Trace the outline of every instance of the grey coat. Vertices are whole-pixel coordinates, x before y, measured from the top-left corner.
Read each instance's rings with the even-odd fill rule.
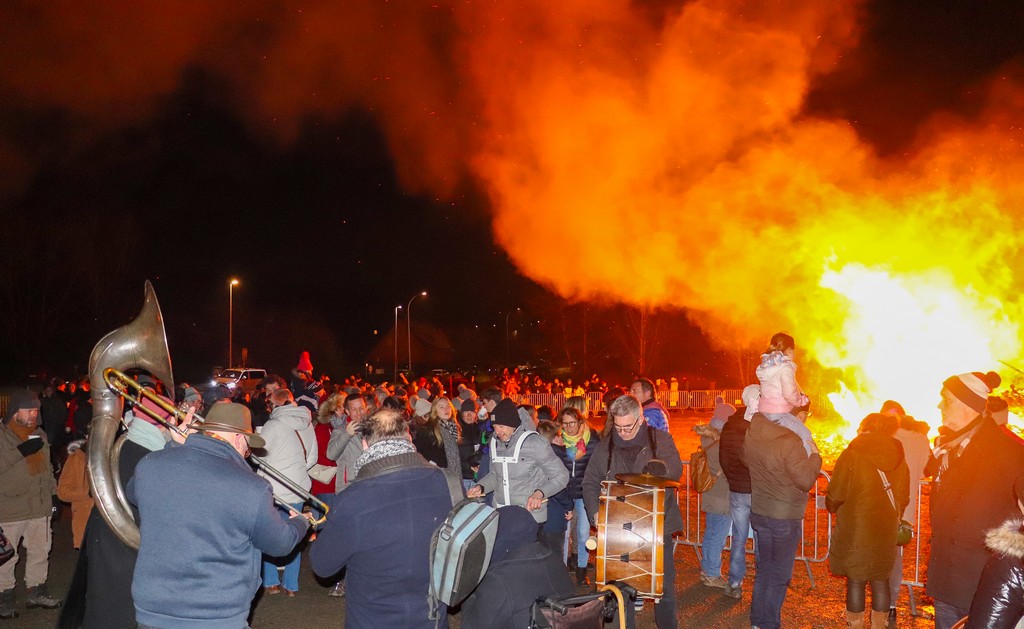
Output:
[[[546,439],[536,433],[528,433],[524,427],[519,426],[506,444],[496,438],[491,441],[491,468],[487,475],[480,479],[479,484],[485,493],[494,492],[494,507],[500,507],[509,504],[525,506],[527,500],[534,491],[539,489],[547,499],[565,488],[569,480],[569,473]],[[508,480],[510,501],[506,502],[503,489],[503,464],[494,462],[494,457],[512,457],[518,440],[526,434],[516,463],[507,463],[509,477]],[[530,513],[539,524],[547,520],[547,508],[543,507]]]
[[[352,470],[356,461],[363,452],[361,437],[350,435],[344,426],[333,429],[326,451],[327,458],[337,462],[338,470],[335,479],[336,493],[339,493],[355,480],[355,474]]]

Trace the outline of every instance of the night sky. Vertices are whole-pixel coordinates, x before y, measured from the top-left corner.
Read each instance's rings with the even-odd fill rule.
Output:
[[[310,350],[317,370],[337,375],[360,368],[368,352],[393,325],[394,307],[427,290],[413,305],[413,320],[452,330],[453,338],[480,344],[502,362],[506,314],[518,335],[512,358],[544,358],[554,364],[580,360],[579,351],[566,351],[565,323],[574,330],[585,315],[593,328],[588,370],[615,371],[607,363],[628,361],[624,311],[609,304],[567,302],[523,275],[492,235],[491,206],[485,187],[467,169],[442,163],[443,185],[426,187],[395,150],[425,150],[403,134],[420,123],[421,103],[408,103],[409,116],[396,121],[402,90],[375,89],[376,81],[400,81],[413,55],[381,53],[419,25],[428,30],[436,101],[462,100],[462,79],[447,64],[460,53],[449,7],[405,9],[381,3],[346,22],[345,10],[338,9],[338,38],[352,48],[336,57],[310,57],[301,99],[254,89],[251,68],[268,61],[263,54],[288,15],[311,8],[294,3],[252,3],[251,14],[217,14],[211,21],[236,27],[176,50],[207,17],[201,3],[179,3],[180,15],[147,2],[123,16],[114,2],[81,3],[4,2],[0,15],[0,215],[4,219],[0,239],[0,376],[12,383],[44,368],[67,376],[85,369],[89,350],[102,334],[132,318],[141,306],[144,279],[153,281],[163,309],[177,378],[198,379],[226,361],[228,280],[235,276],[235,354],[249,347],[249,363],[279,372],[294,366],[300,350]],[[863,4],[860,43],[811,83],[803,115],[845,119],[884,156],[912,148],[920,125],[946,110],[969,117],[979,108],[979,86],[994,75],[1021,76],[1024,47],[1024,5],[1019,2],[888,1]],[[722,377],[725,371],[684,311],[663,313],[663,348],[686,342],[689,352],[660,351],[650,362],[650,369]],[[456,128],[437,146],[441,159],[472,149]],[[681,3],[635,2],[633,10],[656,22]],[[313,83],[325,86],[324,102],[309,106]],[[345,81],[329,79],[334,64],[345,66]],[[355,27],[376,18],[381,28],[373,33]],[[274,116],[275,106],[287,111],[287,124]],[[474,338],[475,326],[492,331]]]

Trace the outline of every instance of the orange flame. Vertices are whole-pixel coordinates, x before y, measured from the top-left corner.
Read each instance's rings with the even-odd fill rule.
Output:
[[[593,17],[588,3],[547,5],[487,23],[487,40],[472,48],[471,68],[482,87],[488,128],[474,166],[493,196],[496,236],[524,272],[569,298],[688,308],[717,337],[762,343],[779,328],[793,332],[809,368],[827,375],[834,405],[853,424],[890,396],[935,425],[940,382],[956,372],[996,369],[997,359],[1014,360],[1021,350],[1019,280],[1012,272],[1020,250],[1014,214],[1024,196],[1022,131],[1003,105],[1021,105],[1023,91],[1005,81],[995,87],[992,108],[975,124],[949,118],[936,120],[911,154],[883,160],[841,120],[815,119],[801,113],[809,81],[856,41],[857,7],[842,2],[783,8],[777,3],[691,2],[656,30],[634,17],[628,3],[612,3],[618,9]],[[536,35],[528,45],[517,39],[525,30]]]

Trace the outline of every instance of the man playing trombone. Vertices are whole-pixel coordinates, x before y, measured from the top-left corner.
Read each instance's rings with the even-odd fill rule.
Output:
[[[264,446],[264,438],[252,432],[250,412],[244,405],[229,403],[212,406],[198,432],[188,436],[183,447],[163,449],[143,458],[127,488],[128,500],[139,507],[141,540],[132,589],[139,627],[165,629],[216,627],[246,628],[251,602],[260,585],[261,554],[281,556],[290,552],[306,533],[310,520],[297,513],[285,520],[273,503],[271,483],[253,473],[246,461],[250,449]]]

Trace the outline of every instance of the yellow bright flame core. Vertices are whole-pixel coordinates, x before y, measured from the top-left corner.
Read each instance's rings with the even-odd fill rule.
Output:
[[[886,270],[850,263],[837,270],[826,270],[819,284],[845,298],[847,311],[836,334],[810,342],[809,351],[823,367],[840,369],[839,391],[828,395],[835,409],[848,423],[843,436],[847,439],[854,437],[860,418],[877,411],[886,399],[898,400],[909,414],[935,428],[941,419],[936,408],[942,381],[952,375],[974,370],[994,370],[1000,359],[1018,356],[1020,348],[1018,326],[1006,314],[1000,300],[980,294],[971,287],[958,287],[948,273],[941,270],[915,273],[893,274]]]

